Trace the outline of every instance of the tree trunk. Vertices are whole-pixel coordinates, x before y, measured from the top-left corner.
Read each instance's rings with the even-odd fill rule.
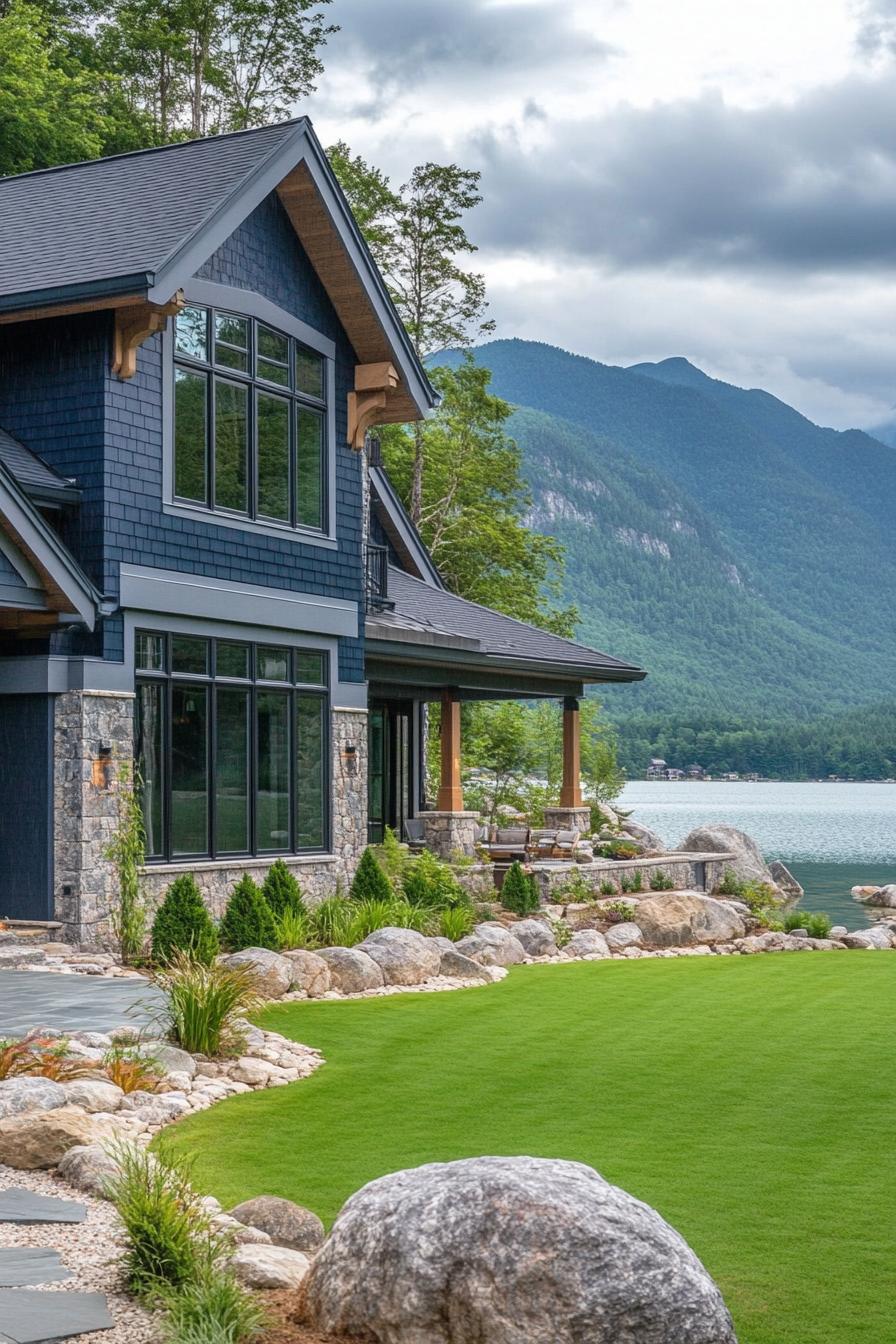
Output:
[[[419,527],[422,515],[423,493],[424,447],[422,424],[418,422],[414,423],[414,450],[412,484],[411,488],[410,511],[411,519],[415,526]]]

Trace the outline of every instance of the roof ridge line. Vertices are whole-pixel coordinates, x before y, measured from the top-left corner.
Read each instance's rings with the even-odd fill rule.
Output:
[[[104,155],[91,159],[82,159],[8,175],[0,176],[0,186],[7,182],[67,171],[72,168],[114,162],[130,158],[135,158],[200,144],[255,134],[263,131],[296,124],[307,119],[304,115],[278,122],[226,132],[186,138],[161,144],[109,155]]]

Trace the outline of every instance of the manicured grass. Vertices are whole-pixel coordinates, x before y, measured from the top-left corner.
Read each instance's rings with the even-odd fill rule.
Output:
[[[263,1018],[265,1026],[322,1049],[328,1062],[314,1077],[295,1086],[237,1098],[174,1127],[175,1145],[195,1154],[197,1180],[227,1205],[261,1191],[288,1196],[332,1219],[346,1197],[371,1178],[401,1167],[479,1154],[529,1154],[579,1159],[659,1209],[697,1251],[722,1287],[744,1344],[890,1344],[895,1337],[896,1263],[896,955],[852,952],[738,958],[599,963],[518,968],[499,986],[453,993],[274,1007]]]

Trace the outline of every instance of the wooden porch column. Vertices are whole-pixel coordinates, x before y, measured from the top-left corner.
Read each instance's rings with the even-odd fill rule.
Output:
[[[446,690],[442,692],[441,725],[441,770],[440,785],[436,802],[436,810],[442,812],[462,812],[464,808],[460,768],[461,748],[460,703],[452,691]]]
[[[560,806],[574,808],[582,806],[580,759],[580,716],[578,699],[566,696],[563,703],[563,775],[560,796]]]

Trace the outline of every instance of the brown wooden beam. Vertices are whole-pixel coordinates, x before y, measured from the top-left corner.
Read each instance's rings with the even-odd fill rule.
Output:
[[[115,319],[112,371],[121,380],[131,379],[136,371],[137,351],[142,343],[152,335],[164,329],[168,318],[177,314],[183,307],[185,302],[183,292],[179,290],[166,304],[160,305],[141,303],[128,308],[116,308]]]
[[[442,695],[441,710],[441,775],[435,810],[446,812],[462,812],[464,807],[461,779],[461,735],[460,702],[451,690],[445,690]]]
[[[582,807],[580,737],[580,713],[578,700],[572,697],[566,697],[563,703],[563,774],[560,795],[560,807]]]
[[[348,394],[348,441],[355,450],[361,451],[364,447],[366,433],[374,424],[383,423],[392,397],[400,385],[399,377],[393,365],[387,361],[357,365],[355,369],[355,390]]]

